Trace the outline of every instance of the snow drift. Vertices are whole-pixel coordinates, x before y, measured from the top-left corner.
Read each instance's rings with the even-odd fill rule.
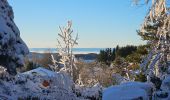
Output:
[[[129,83],[124,83],[120,85],[112,86],[108,88],[103,91],[103,95],[102,100],[114,100],[112,99],[117,100],[149,100],[150,97],[152,97],[152,89],[153,89],[152,85],[147,83],[133,82],[127,82]]]

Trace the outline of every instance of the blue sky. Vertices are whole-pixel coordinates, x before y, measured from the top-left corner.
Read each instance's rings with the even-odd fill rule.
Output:
[[[141,39],[137,34],[136,31],[140,26],[145,16],[147,11],[145,6],[132,6],[132,0],[8,0],[10,4],[13,8],[15,17],[15,22],[19,28],[21,33],[21,36],[28,46],[29,48],[38,47],[36,48],[43,47],[49,48],[56,47],[59,30],[58,26],[65,26],[68,20],[72,20],[73,24],[73,29],[75,34],[78,33],[79,35],[79,41],[78,39],[79,45],[75,47],[87,47],[91,48],[96,47],[103,48],[110,47],[114,47],[117,45],[123,46],[129,44],[139,45],[145,43]]]

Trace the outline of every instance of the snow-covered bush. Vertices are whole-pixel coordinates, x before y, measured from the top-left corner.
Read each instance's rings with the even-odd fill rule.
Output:
[[[112,75],[113,70],[110,69],[107,65],[100,63],[95,62],[89,63],[81,62],[77,62],[76,64],[77,68],[76,73],[77,71],[77,75],[81,75],[81,81],[83,82],[84,86],[91,87],[98,83],[99,83],[103,86],[105,87],[106,85],[106,87],[111,85],[113,84]],[[78,79],[79,79],[79,77],[75,77]]]
[[[7,69],[1,66],[0,67],[0,78],[3,78],[5,74],[6,77],[5,73],[6,75],[7,73],[6,71]]]
[[[7,71],[11,74],[16,74],[16,69],[17,67],[21,67],[24,63],[24,57],[29,51],[26,45],[20,37],[20,33],[18,28],[17,27],[14,22],[14,16],[12,8],[8,3],[7,0],[0,0],[0,33],[0,65],[1,65],[7,68]]]
[[[8,81],[12,80],[13,77],[7,72],[7,69],[1,66],[0,67],[0,80],[3,80]]]
[[[99,83],[97,84],[93,85],[95,86],[89,87],[85,87],[77,85],[75,85],[75,87],[74,91],[77,95],[78,97],[86,99],[95,100],[101,100],[102,98],[102,93],[103,89],[101,85]]]
[[[128,81],[130,80],[128,80],[124,77],[117,73],[115,73],[115,75],[114,73],[112,77],[113,79],[113,85],[118,85],[122,83],[124,83]]]

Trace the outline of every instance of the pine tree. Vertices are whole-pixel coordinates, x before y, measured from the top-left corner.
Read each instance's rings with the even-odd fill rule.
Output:
[[[100,52],[98,56],[98,61],[101,62],[105,63],[106,65],[110,65],[113,60],[114,62],[115,56],[115,49],[108,48],[104,50],[100,50]]]
[[[152,5],[143,23],[141,28],[138,32],[138,33],[143,39],[148,41],[148,43],[150,46],[150,48],[148,56],[144,59],[143,60],[141,66],[142,71],[144,71],[147,76],[148,79],[146,80],[150,81],[155,77],[157,77],[161,79],[162,81],[165,77],[164,76],[169,73],[168,71],[169,67],[169,63],[168,65],[169,60],[168,58],[170,54],[169,50],[170,42],[170,16],[169,8],[167,4],[168,0],[152,0]],[[149,0],[147,0],[148,3]]]

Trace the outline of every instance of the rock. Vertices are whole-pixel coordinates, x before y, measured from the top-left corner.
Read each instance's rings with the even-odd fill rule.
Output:
[[[35,75],[31,73],[23,73],[25,74],[19,73],[21,74],[16,75],[14,80],[8,81],[0,80],[0,100],[1,100],[1,95],[8,97],[8,99],[2,99],[5,100],[18,100],[19,97],[22,100],[79,100],[76,95],[76,94],[73,93],[73,85],[74,85],[73,81],[70,76],[65,73],[61,73],[57,72],[59,73],[50,73],[55,75],[51,76],[50,74],[44,75]],[[33,99],[34,97],[38,97],[38,99]],[[28,97],[33,98],[31,99],[27,99]],[[42,88],[42,83],[44,83],[43,86]],[[13,99],[10,99],[11,98]]]
[[[20,32],[16,25],[15,26],[14,20],[14,16],[12,8],[8,3],[7,0],[0,0],[0,33],[0,65],[6,67],[9,74],[15,75],[16,73],[16,68],[18,67],[22,67],[24,63],[23,57],[27,54],[29,53],[28,47],[26,45],[23,41],[20,36]]]
[[[50,86],[50,82],[46,80],[44,80],[42,84],[44,87],[49,87]]]

